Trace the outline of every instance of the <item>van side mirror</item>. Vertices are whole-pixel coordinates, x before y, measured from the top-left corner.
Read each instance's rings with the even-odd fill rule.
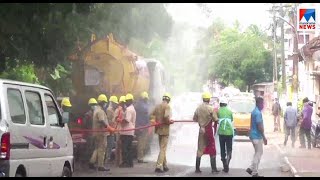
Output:
[[[65,124],[69,122],[70,118],[69,119],[70,115],[69,117],[69,112],[63,112],[62,117],[62,123]]]

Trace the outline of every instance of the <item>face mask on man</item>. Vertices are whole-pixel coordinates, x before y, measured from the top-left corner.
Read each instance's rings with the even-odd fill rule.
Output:
[[[260,110],[260,111],[264,109],[264,104],[262,103],[258,105],[258,107]]]
[[[92,105],[91,108],[91,110],[95,111],[93,110],[95,110],[97,106],[96,105]]]

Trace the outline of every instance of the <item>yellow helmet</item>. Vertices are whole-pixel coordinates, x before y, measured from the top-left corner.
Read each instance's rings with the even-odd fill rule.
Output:
[[[117,96],[111,96],[109,100],[111,102],[118,104],[118,100]]]
[[[108,102],[108,100],[105,94],[100,94],[98,98],[98,102]]]
[[[163,96],[163,99],[167,99],[170,100],[171,99],[171,95],[169,93],[165,93]]]
[[[95,98],[90,98],[88,102],[88,105],[97,104],[98,104],[98,103]]]
[[[144,92],[141,93],[141,97],[145,99],[149,99],[148,93],[144,91]]]
[[[125,98],[127,102],[127,100],[133,100],[134,99],[132,94],[128,93]]]
[[[210,99],[211,98],[211,94],[208,92],[204,92],[202,95],[202,99]]]
[[[124,102],[126,102],[126,96],[121,96],[119,99],[119,103]]]
[[[61,104],[61,106],[72,107],[71,103],[69,99],[70,98],[63,98]]]

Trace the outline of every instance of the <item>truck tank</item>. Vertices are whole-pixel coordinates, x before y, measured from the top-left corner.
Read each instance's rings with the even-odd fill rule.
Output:
[[[82,49],[75,55],[70,58],[73,61],[72,66],[72,81],[76,94],[70,99],[76,106],[80,105],[79,107],[75,107],[75,113],[83,113],[88,109],[87,104],[88,99],[92,97],[96,97],[100,94],[103,93],[110,97],[111,95],[115,95],[119,97],[128,93],[132,93],[136,98],[144,91],[149,92],[150,79],[148,67],[146,62],[139,59],[138,55],[128,50],[125,46],[121,45],[114,40],[112,34],[102,39],[92,41],[89,45]]]

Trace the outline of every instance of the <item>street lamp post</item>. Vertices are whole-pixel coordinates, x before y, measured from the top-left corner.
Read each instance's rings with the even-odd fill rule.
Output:
[[[290,17],[293,23],[294,24],[292,24],[282,17],[280,16],[275,16],[280,19],[286,23],[290,26],[291,26],[293,34],[294,39],[293,44],[293,78],[292,80],[293,94],[297,95],[298,91],[298,64],[299,58],[298,37],[297,29],[296,24],[296,16],[295,11],[291,11],[291,15]]]

